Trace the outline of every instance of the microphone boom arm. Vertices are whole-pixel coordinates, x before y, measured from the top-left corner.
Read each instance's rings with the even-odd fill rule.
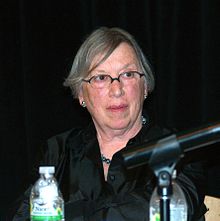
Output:
[[[163,150],[165,158],[165,161],[170,161],[174,160],[174,156],[171,152],[174,153],[174,146],[176,147],[176,155],[178,151],[179,156],[175,156],[178,158],[184,158],[185,154],[192,153],[197,150],[203,149],[204,147],[215,143],[220,142],[220,122],[214,122],[216,123],[211,123],[183,132],[167,136],[160,139],[156,141],[146,142],[138,146],[131,147],[124,151],[123,151],[122,155],[126,168],[130,168],[146,164],[151,162],[151,158],[154,154],[154,153],[160,149]],[[163,158],[161,158],[159,163],[165,164],[167,162],[163,162]],[[170,153],[170,151],[169,148],[173,149]],[[166,150],[168,154],[165,154]]]

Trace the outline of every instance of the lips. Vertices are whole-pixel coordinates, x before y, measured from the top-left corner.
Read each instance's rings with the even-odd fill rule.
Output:
[[[123,111],[128,108],[128,105],[122,104],[118,105],[111,105],[107,107],[107,110],[114,112]]]

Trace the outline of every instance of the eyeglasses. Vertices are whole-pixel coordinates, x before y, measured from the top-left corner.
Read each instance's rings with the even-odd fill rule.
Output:
[[[135,82],[143,76],[145,75],[136,71],[127,71],[129,72],[124,72],[120,74],[119,75],[117,78],[113,78],[109,75],[105,74],[101,74],[92,76],[90,79],[84,79],[81,81],[88,83],[90,83],[92,87],[96,89],[100,89],[108,87],[114,80],[118,80],[116,81],[121,82],[125,85],[129,85],[133,82]]]

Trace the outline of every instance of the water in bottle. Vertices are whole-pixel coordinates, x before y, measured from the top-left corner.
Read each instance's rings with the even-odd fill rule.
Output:
[[[185,196],[182,189],[180,187],[176,182],[174,179],[172,183],[173,190],[173,194],[171,195],[170,202],[170,221],[187,221],[187,204]],[[150,221],[160,221],[160,198],[157,191],[157,187],[156,187],[151,197],[150,204]]]
[[[64,200],[63,200],[61,192],[59,191],[57,182],[54,176],[55,168],[53,167],[40,167],[39,169],[40,177],[36,182],[32,189],[30,197],[30,217],[31,221],[64,221]]]

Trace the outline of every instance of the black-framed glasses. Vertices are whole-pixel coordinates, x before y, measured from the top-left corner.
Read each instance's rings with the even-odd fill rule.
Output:
[[[144,74],[137,71],[128,71],[120,74],[119,75],[117,78],[114,78],[107,74],[103,74],[95,75],[88,79],[84,79],[81,81],[88,83],[90,83],[93,88],[101,89],[104,88],[108,87],[114,80],[118,80],[116,81],[121,82],[125,85],[130,85],[131,83],[136,81],[141,78]]]

